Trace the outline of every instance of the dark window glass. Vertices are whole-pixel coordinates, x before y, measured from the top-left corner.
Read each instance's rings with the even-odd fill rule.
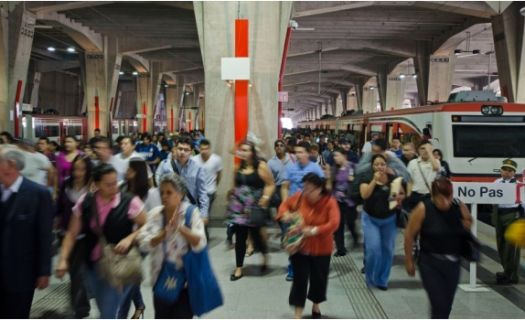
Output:
[[[525,157],[525,126],[494,126],[472,125],[453,125],[453,131],[454,157],[495,157],[502,158]]]

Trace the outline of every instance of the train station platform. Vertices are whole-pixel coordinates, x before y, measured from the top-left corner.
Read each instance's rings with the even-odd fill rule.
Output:
[[[429,302],[418,275],[413,279],[405,273],[403,258],[403,236],[400,231],[397,238],[395,258],[388,291],[367,288],[362,272],[363,249],[354,250],[344,257],[332,258],[327,298],[327,302],[321,304],[322,318],[429,318]],[[270,267],[267,273],[260,275],[258,267],[262,260],[260,254],[255,254],[245,260],[244,278],[231,283],[229,276],[234,268],[234,252],[225,245],[225,228],[210,228],[211,237],[210,248],[211,259],[223,292],[225,304],[221,307],[208,314],[203,318],[293,318],[293,310],[288,304],[288,298],[291,282],[285,281],[288,254],[280,249],[278,240],[274,236],[277,230],[270,229]],[[511,286],[496,286],[494,275],[499,269],[496,252],[491,239],[492,227],[479,223],[480,239],[484,244],[482,261],[478,267],[478,283],[489,289],[487,292],[468,292],[458,289],[450,318],[468,318],[472,319],[487,318],[525,318],[525,283]],[[69,308],[68,295],[69,285],[68,280],[60,281],[53,277],[49,288],[36,293],[30,318],[69,318],[73,316]],[[142,286],[142,293],[146,303],[145,318],[153,318],[152,288],[149,278],[149,260],[145,259],[146,278]],[[468,283],[469,276],[468,267],[465,263],[460,283]],[[99,314],[92,299],[91,318],[96,318]],[[311,303],[307,302],[305,309],[305,318],[310,318]],[[132,305],[130,315],[134,310]]]

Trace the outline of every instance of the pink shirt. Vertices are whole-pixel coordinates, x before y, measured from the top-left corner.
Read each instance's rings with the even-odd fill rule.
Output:
[[[99,215],[99,222],[102,229],[108,216],[111,210],[119,205],[121,197],[120,193],[116,194],[110,202],[104,203],[103,199],[96,192],[96,199],[97,211]],[[131,220],[135,218],[143,211],[144,205],[138,196],[134,196],[131,201],[129,206],[128,213],[128,218]],[[79,199],[73,208],[74,215],[81,216],[82,214],[82,204],[87,194],[83,194]],[[97,244],[91,253],[91,261],[98,261],[101,256],[101,249],[99,244]],[[95,219],[91,219],[90,226],[91,230],[96,230],[97,224]]]

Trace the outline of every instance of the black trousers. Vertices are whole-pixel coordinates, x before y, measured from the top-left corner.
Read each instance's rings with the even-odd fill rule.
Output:
[[[2,287],[0,289],[0,318],[7,319],[25,319],[29,318],[30,314],[31,307],[34,294],[34,290],[23,292],[13,292],[5,290],[5,288],[2,283]]]
[[[255,250],[259,251],[263,254],[267,254],[268,252],[267,244],[265,242],[262,238],[260,231],[260,227],[252,227],[241,225],[234,225],[234,231],[236,235],[235,247],[236,261],[236,267],[242,267],[243,265],[246,252],[246,243],[249,232],[254,244]]]
[[[153,301],[154,299],[155,317],[157,319],[189,319],[193,318],[193,311],[192,311],[189,299],[188,289],[186,288],[181,291],[178,300],[172,303],[168,303],[154,296]]]
[[[320,303],[327,300],[326,299],[330,261],[330,255],[326,256],[314,256],[304,255],[300,253],[296,253],[290,257],[290,259],[294,273],[294,277],[288,303],[293,306],[304,308],[305,304],[307,298],[314,303]]]
[[[84,261],[85,249],[85,244],[83,239],[76,242],[68,262],[70,266],[69,271],[71,280],[70,285],[71,302],[76,318],[83,318],[89,316],[90,310],[90,306],[89,299],[85,285]]]
[[[358,234],[356,230],[357,211],[355,207],[350,207],[345,203],[338,202],[339,207],[340,211],[340,222],[339,227],[334,234],[335,241],[337,250],[340,253],[346,253],[345,242],[344,237],[345,225],[347,226],[350,232],[354,242],[354,244],[358,244]]]
[[[429,298],[431,306],[431,318],[436,319],[448,319],[451,311],[456,290],[459,282],[460,272],[460,261],[452,261],[442,258],[438,258],[428,253],[421,252],[418,264],[423,286]]]

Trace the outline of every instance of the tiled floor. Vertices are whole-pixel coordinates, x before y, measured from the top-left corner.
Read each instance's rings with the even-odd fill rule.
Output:
[[[412,278],[407,276],[403,266],[402,245],[402,235],[400,234],[397,242],[395,263],[392,270],[389,290],[385,292],[373,289],[369,291],[364,286],[364,277],[359,270],[362,265],[362,251],[356,251],[344,258],[333,258],[328,290],[328,300],[320,306],[324,318],[351,318],[378,317],[382,314],[390,318],[428,318],[429,313],[428,300],[418,277]],[[257,254],[245,259],[245,277],[232,283],[228,278],[235,265],[234,251],[225,249],[225,228],[211,228],[212,240],[210,244],[211,259],[225,298],[225,305],[206,315],[205,318],[293,318],[293,311],[288,304],[288,297],[291,283],[284,280],[286,273],[287,255],[279,249],[278,241],[272,238],[270,247],[271,267],[269,272],[263,276],[259,275],[258,266],[261,261],[261,256]],[[525,289],[523,285],[504,288],[496,288],[484,293],[470,293],[458,289],[451,317],[456,318],[525,318],[525,311],[518,307]],[[51,318],[72,317],[66,313],[67,305],[67,296],[64,287],[66,283],[53,278],[50,288],[37,293],[34,298],[32,317],[47,317]],[[142,292],[147,306],[145,318],[153,318],[151,285],[148,278],[142,285]],[[481,267],[487,274],[499,271],[497,263],[489,259],[484,259]],[[468,271],[462,270],[462,283],[468,282]],[[309,317],[311,305],[308,301],[305,310],[305,317]],[[92,299],[93,309],[90,317],[97,318],[97,312]],[[375,307],[375,313],[366,313],[371,307]],[[147,270],[148,261],[144,263]]]

